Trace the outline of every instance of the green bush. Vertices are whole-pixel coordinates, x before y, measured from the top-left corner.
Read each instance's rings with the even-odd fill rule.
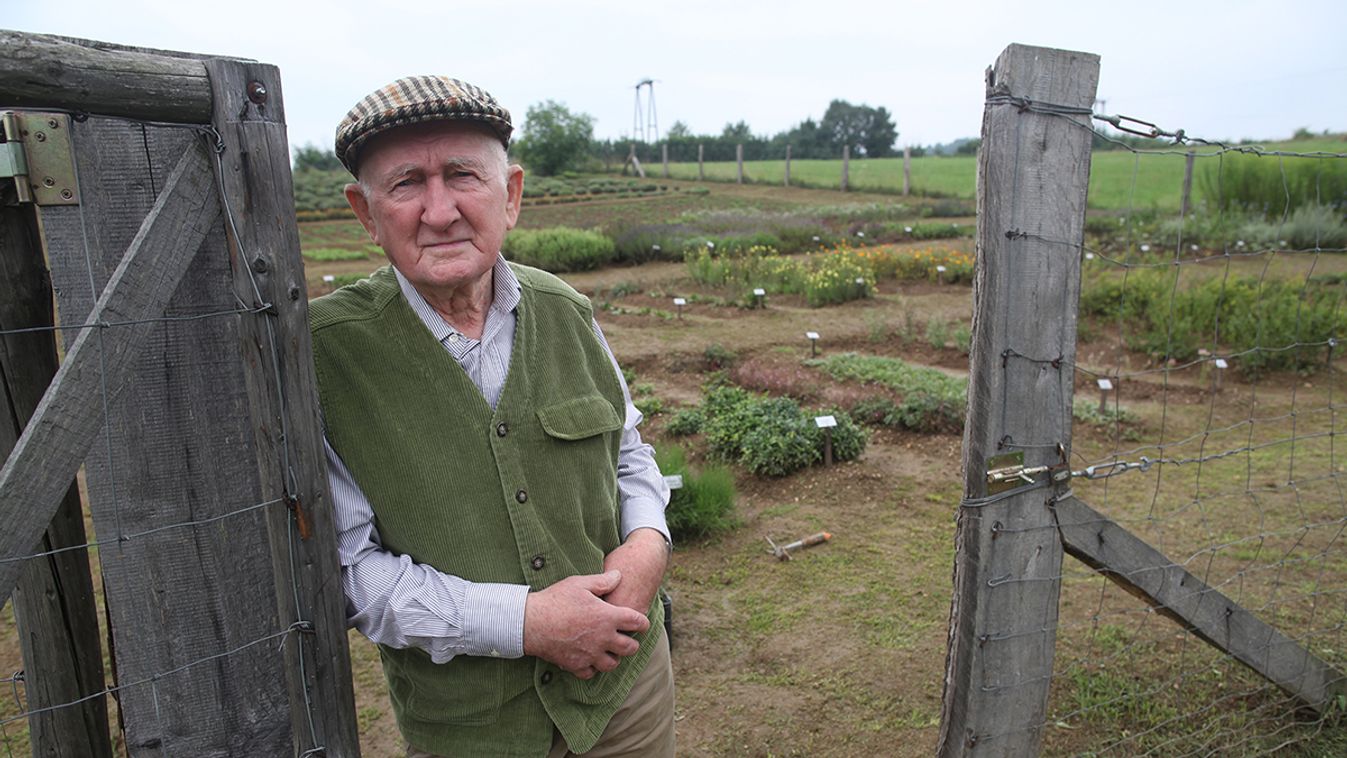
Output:
[[[783,476],[823,460],[823,434],[806,412],[790,397],[759,397],[737,387],[718,387],[709,391],[703,405],[705,421],[703,426],[710,452],[723,460],[741,463],[756,475]],[[834,410],[838,425],[834,430],[834,460],[849,460],[859,455],[865,444],[865,434],[844,411]]]
[[[502,251],[507,259],[552,272],[561,272],[589,270],[599,267],[613,260],[615,253],[613,241],[598,232],[564,227],[554,227],[540,230],[515,229],[507,236]]]
[[[681,410],[674,414],[665,425],[665,430],[669,433],[676,436],[688,436],[700,433],[705,422],[705,414],[701,409],[693,407]]]
[[[702,539],[731,529],[738,524],[734,511],[737,494],[733,474],[725,466],[710,466],[694,472],[687,464],[685,452],[677,446],[669,446],[656,451],[656,461],[663,475],[680,475],[683,479],[683,487],[671,491],[670,501],[665,513],[671,535],[675,541]]]
[[[807,361],[806,365],[818,367],[835,378],[878,384],[894,391],[903,396],[899,402],[877,400],[863,406],[858,404],[855,413],[873,422],[923,432],[956,432],[962,429],[965,414],[967,381],[949,376],[935,369],[913,366],[895,358],[845,353]]]
[[[369,258],[368,250],[354,250],[346,248],[315,248],[302,250],[302,257],[317,262],[326,262],[356,260],[365,260]]]
[[[1341,335],[1347,327],[1347,314],[1338,308],[1339,293],[1336,287],[1310,286],[1279,280],[1261,281],[1252,277],[1208,278],[1189,284],[1182,278],[1176,288],[1174,270],[1131,272],[1126,277],[1109,275],[1087,281],[1081,300],[1082,311],[1124,324],[1123,339],[1129,348],[1147,352],[1160,359],[1193,360],[1201,349],[1238,355],[1232,362],[1244,373],[1286,369],[1310,369],[1323,362],[1320,348],[1289,348],[1298,343],[1321,343]]]
[[[1305,158],[1232,154],[1226,154],[1215,160],[1204,161],[1199,177],[1199,184],[1208,207],[1224,212],[1239,211],[1255,214],[1272,219],[1283,217],[1304,206],[1318,204],[1336,209],[1340,215],[1347,207],[1347,162],[1333,158]]]
[[[775,476],[784,476],[821,460],[821,451],[811,432],[815,428],[792,398],[779,397],[756,401],[735,419],[736,423],[747,423],[747,428],[741,433],[739,461],[755,474]]]

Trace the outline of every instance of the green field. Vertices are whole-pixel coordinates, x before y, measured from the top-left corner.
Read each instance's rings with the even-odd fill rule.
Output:
[[[1143,209],[1178,210],[1180,203],[1184,171],[1183,147],[1172,153],[1134,153],[1124,150],[1096,151],[1092,160],[1089,207],[1112,210]],[[976,158],[972,156],[924,157],[911,160],[911,181],[914,194],[972,198],[975,192]],[[901,192],[903,178],[901,157],[851,160],[850,183],[851,189],[887,192]],[[841,160],[791,160],[791,183],[818,188],[838,187],[841,175]],[[1347,153],[1347,140],[1341,137],[1262,144],[1264,150]],[[783,181],[784,161],[778,160],[744,162],[745,181],[778,185]],[[1194,147],[1200,158],[1194,184],[1194,199],[1200,196],[1200,173],[1217,170],[1221,160],[1216,148]],[[735,162],[704,163],[705,177],[711,181],[736,181]],[[669,163],[671,177],[681,179],[697,179],[697,163]],[[647,166],[648,176],[662,176],[662,167],[658,163]]]

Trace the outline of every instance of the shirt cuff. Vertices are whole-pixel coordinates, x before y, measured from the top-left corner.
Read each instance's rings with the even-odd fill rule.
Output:
[[[470,583],[466,587],[462,619],[464,654],[470,655],[505,658],[517,658],[523,655],[524,610],[529,589],[527,585],[492,583]]]
[[[653,528],[663,535],[667,543],[672,544],[671,538],[665,515],[665,504],[659,500],[650,498],[632,498],[623,502],[621,520],[621,537],[623,541],[635,530],[641,528]]]

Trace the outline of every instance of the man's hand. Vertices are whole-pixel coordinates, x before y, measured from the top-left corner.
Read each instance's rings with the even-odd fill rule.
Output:
[[[626,580],[620,572],[609,569],[602,574],[570,576],[538,592],[530,593],[526,598],[523,647],[525,654],[542,658],[583,679],[589,679],[599,672],[617,668],[620,658],[636,653],[640,644],[626,632],[643,632],[650,627],[644,608],[638,611],[605,602],[602,598],[624,584]]]
[[[668,564],[669,554],[668,544],[660,532],[651,528],[638,528],[630,533],[625,542],[606,556],[604,562],[605,571],[621,571],[621,582],[604,598],[611,604],[635,610],[643,614],[647,613],[663,579]]]

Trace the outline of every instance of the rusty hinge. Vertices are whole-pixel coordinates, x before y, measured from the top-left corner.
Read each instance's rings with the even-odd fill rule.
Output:
[[[0,111],[0,178],[13,178],[19,201],[46,206],[79,204],[79,193],[75,173],[68,114],[26,111]]]

